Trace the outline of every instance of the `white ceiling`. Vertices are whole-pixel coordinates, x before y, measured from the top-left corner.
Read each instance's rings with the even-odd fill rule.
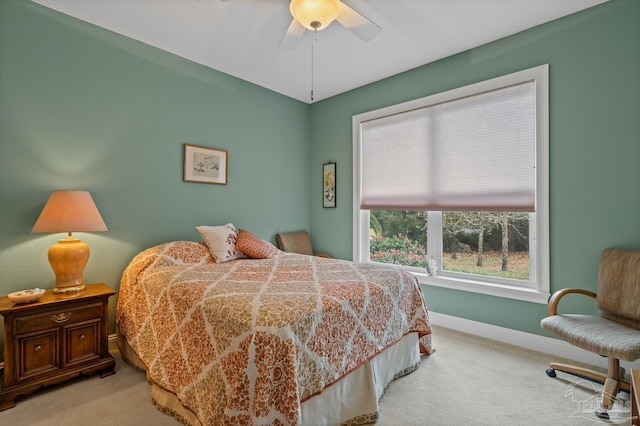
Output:
[[[204,65],[310,104],[311,76],[311,49],[313,34],[308,31],[295,49],[280,48],[279,44],[290,23],[289,0],[237,0],[224,2],[220,0],[31,0],[37,3]],[[609,0],[342,0],[348,5],[379,25],[383,30],[372,40],[365,44],[337,21],[317,33],[314,44],[313,79],[314,101],[318,101],[419,66],[444,58],[601,3]]]

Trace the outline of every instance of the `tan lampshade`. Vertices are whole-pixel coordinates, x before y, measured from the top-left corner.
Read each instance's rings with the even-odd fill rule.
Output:
[[[94,232],[107,231],[107,227],[96,206],[89,192],[85,191],[60,191],[53,191],[35,224],[32,230],[33,233],[82,232]]]
[[[83,272],[89,257],[90,251],[88,245],[72,236],[72,232],[94,232],[107,231],[107,228],[89,192],[83,191],[53,191],[50,196],[32,230],[35,233],[46,233],[67,232],[69,237],[60,240],[49,249],[48,258],[56,277],[55,285],[53,291],[57,293],[82,291],[85,287]]]

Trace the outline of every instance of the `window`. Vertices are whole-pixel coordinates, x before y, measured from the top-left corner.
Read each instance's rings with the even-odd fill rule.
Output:
[[[548,66],[544,65],[405,103],[353,116],[354,153],[354,259],[398,264],[413,271],[423,283],[537,302],[546,304],[549,291],[548,269]],[[438,265],[436,274],[427,273],[428,260]],[[491,267],[496,251],[499,268]]]

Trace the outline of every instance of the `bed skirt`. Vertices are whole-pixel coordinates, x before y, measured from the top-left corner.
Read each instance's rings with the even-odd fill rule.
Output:
[[[409,333],[396,343],[337,382],[325,388],[323,392],[308,399],[301,404],[301,413],[302,425],[363,425],[377,422],[379,409],[378,404],[386,388],[393,380],[416,370],[420,364],[420,357],[417,333]],[[160,411],[175,418],[182,423],[195,426],[201,425],[194,413],[182,405],[174,394],[165,390],[151,381],[147,375],[151,388],[152,401]],[[131,348],[123,337],[118,332],[118,342],[123,359],[128,363],[138,369],[146,372],[146,367]]]

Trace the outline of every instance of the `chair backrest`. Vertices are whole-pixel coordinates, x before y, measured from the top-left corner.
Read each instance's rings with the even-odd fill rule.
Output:
[[[296,253],[309,255],[313,255],[313,251],[309,233],[305,231],[296,232],[278,233],[276,237],[280,249],[286,252]]]
[[[601,316],[608,319],[640,330],[640,252],[627,250],[609,248],[603,250],[599,268],[596,304],[600,311]]]

